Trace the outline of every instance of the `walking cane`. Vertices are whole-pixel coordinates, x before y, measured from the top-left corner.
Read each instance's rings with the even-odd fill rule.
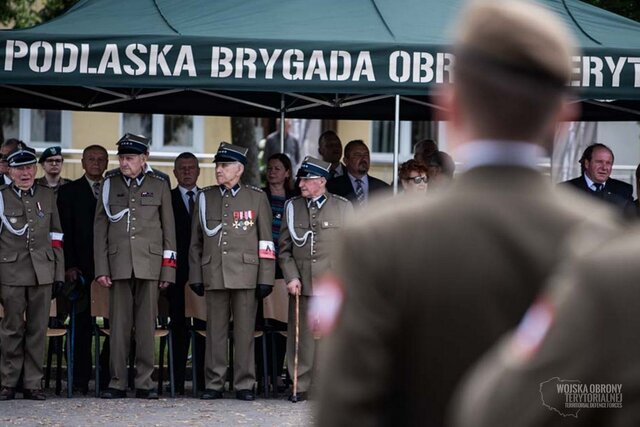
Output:
[[[291,401],[294,403],[297,403],[297,388],[298,364],[299,342],[299,289],[295,296],[295,336],[294,359],[294,365],[293,392]]]

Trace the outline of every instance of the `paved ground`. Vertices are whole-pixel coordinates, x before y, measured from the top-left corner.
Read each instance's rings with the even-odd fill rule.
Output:
[[[312,424],[313,402],[306,401],[294,404],[282,398],[258,399],[253,402],[243,402],[235,400],[231,394],[228,399],[208,401],[182,397],[176,398],[162,398],[157,401],[149,401],[132,398],[113,400],[104,400],[91,397],[76,397],[69,399],[52,395],[44,403],[19,399],[7,402],[0,402],[0,426],[99,426],[103,425],[114,426],[236,426],[240,425],[255,426],[306,426]]]

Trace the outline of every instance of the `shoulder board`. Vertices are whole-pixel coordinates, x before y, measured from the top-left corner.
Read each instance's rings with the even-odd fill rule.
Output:
[[[120,169],[118,168],[114,169],[113,169],[106,172],[104,178],[106,179],[117,176],[122,174]]]
[[[334,198],[345,202],[349,202],[349,200],[344,197],[341,196],[336,194],[331,193],[332,198]]]
[[[216,189],[220,187],[217,185],[211,185],[213,186],[208,186],[203,188],[200,190],[201,192],[210,191],[214,189]]]
[[[243,187],[250,189],[251,189],[257,192],[261,193],[265,192],[260,188],[252,185],[246,185]]]
[[[151,171],[146,173],[146,176],[149,176],[158,179],[162,181],[168,182],[167,176],[165,174],[161,174],[154,170]]]
[[[7,188],[9,188],[9,185],[5,184],[1,184],[3,185],[0,185],[0,191],[4,191]]]
[[[49,188],[48,184],[49,183],[43,182],[42,178],[40,179],[35,180],[35,185],[37,185],[41,187],[48,188]]]

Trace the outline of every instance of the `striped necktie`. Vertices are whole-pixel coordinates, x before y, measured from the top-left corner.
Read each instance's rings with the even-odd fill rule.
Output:
[[[363,183],[361,179],[357,179],[355,180],[356,184],[356,187],[355,192],[358,204],[362,206],[365,202],[365,195],[363,187]]]
[[[94,196],[97,200],[100,196],[100,184],[99,182],[95,182],[92,184],[92,188]]]

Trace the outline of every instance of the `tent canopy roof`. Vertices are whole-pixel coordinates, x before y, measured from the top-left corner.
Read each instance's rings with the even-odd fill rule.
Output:
[[[434,103],[433,96],[448,80],[452,59],[449,30],[463,4],[462,0],[437,1],[433,0],[287,0],[215,0],[82,0],[62,16],[33,28],[0,31],[0,82],[10,96],[1,97],[0,106],[167,113],[262,116],[280,114],[282,93],[289,116],[351,118],[392,118],[393,112],[391,96],[400,93],[405,101],[400,112],[405,119],[428,118]],[[572,30],[583,53],[574,60],[576,71],[573,82],[581,100],[600,100],[583,104],[586,119],[636,119],[640,95],[640,62],[640,28],[640,24],[576,0],[538,0],[560,16]],[[360,103],[364,97],[377,99],[364,109],[347,107],[355,98]]]

